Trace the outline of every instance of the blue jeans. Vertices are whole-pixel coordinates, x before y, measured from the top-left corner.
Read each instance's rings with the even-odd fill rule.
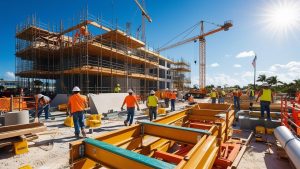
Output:
[[[165,105],[167,109],[169,106],[169,99],[165,99],[164,102],[165,100]]]
[[[240,98],[235,96],[234,97],[234,107],[236,112],[239,111],[240,111]]]
[[[149,114],[150,120],[151,122],[154,116],[154,121],[156,119],[157,115],[157,107],[149,107]]]
[[[171,99],[171,111],[175,111],[175,102],[176,100],[175,99]]]
[[[39,118],[44,110],[45,113],[45,119],[47,120],[49,117],[50,112],[49,114],[50,104],[48,104],[44,106],[39,108],[38,113],[38,118]]]
[[[219,96],[218,101],[219,104],[224,103],[224,97],[220,97]]]
[[[212,104],[215,104],[216,102],[216,98],[211,98],[212,102]]]
[[[130,108],[132,107],[128,108],[127,109],[127,117],[126,121],[130,123],[129,124],[130,126],[133,122],[135,108],[134,107]]]
[[[261,117],[264,118],[264,113],[266,110],[267,114],[267,119],[271,120],[269,119],[271,119],[270,116],[270,102],[266,101],[262,101],[260,102],[261,110]]]
[[[84,128],[85,127],[84,122],[84,115],[83,111],[79,111],[79,112],[72,113],[74,126],[75,130],[75,133],[76,135],[80,133],[80,129]]]

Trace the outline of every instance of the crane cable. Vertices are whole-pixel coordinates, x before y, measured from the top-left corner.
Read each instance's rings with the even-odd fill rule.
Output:
[[[180,33],[170,40],[161,46],[160,48],[162,48],[166,46],[176,39],[177,38],[186,33],[188,33],[184,36],[183,36],[182,40],[183,40],[195,30],[198,25],[200,25],[201,21],[198,22],[194,25],[190,27],[184,31]],[[202,21],[209,24],[214,25],[218,27],[222,27],[222,25],[216,23],[203,20]]]
[[[192,32],[196,27],[197,26],[201,23],[199,22],[194,25],[190,27],[184,31],[180,33],[170,40],[161,46],[160,48],[162,48],[166,46],[176,39],[177,38],[184,34],[190,30],[192,29]],[[189,34],[191,33],[190,31]]]

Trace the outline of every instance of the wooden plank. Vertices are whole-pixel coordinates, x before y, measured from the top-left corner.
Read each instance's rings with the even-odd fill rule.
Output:
[[[23,129],[9,130],[5,132],[1,132],[0,135],[0,140],[3,139],[10,138],[23,135],[32,133],[36,133],[46,131],[47,127],[43,125],[42,126],[34,127],[30,127],[30,128],[28,127]],[[14,128],[17,128],[15,125]]]
[[[0,127],[0,133],[3,132],[11,131],[16,130],[30,128],[42,126],[44,126],[44,124],[42,123],[31,123],[27,124],[13,125],[12,125]]]

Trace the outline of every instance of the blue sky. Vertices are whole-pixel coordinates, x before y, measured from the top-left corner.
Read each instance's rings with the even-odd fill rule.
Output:
[[[257,63],[257,74],[277,75],[280,80],[288,82],[292,80],[300,77],[300,41],[298,20],[291,30],[284,34],[280,31],[274,32],[274,28],[270,28],[270,24],[266,22],[266,15],[283,2],[278,0],[274,1],[253,0],[249,1],[228,0],[228,1],[207,0],[203,1],[197,0],[146,0],[146,8],[151,17],[153,22],[147,25],[146,31],[147,41],[150,47],[157,48],[188,28],[201,20],[222,24],[227,20],[232,20],[234,27],[226,32],[220,32],[206,38],[207,44],[207,84],[222,85],[227,84],[232,85],[236,84],[243,85],[253,82],[253,68],[251,64],[253,56],[248,57],[236,58],[241,52],[246,56],[253,51],[257,54],[258,58]],[[2,2],[0,18],[2,22],[1,26],[0,51],[0,78],[11,79],[15,70],[15,40],[14,38],[16,25],[26,19],[28,15],[36,14],[41,22],[48,24],[59,23],[61,19],[66,23],[70,23],[72,18],[77,17],[87,4],[90,13],[101,16],[108,22],[117,22],[121,27],[125,27],[126,22],[132,22],[132,32],[134,32],[141,23],[141,18],[140,13],[133,0],[120,0],[66,1],[55,0],[49,1],[41,1],[44,3],[37,3],[33,0],[23,1],[18,1]],[[194,58],[198,58],[198,43],[190,43],[164,52],[161,54],[174,59],[178,59],[181,57],[191,62],[192,66],[192,70],[191,75],[193,83],[198,83],[198,66],[193,63]],[[210,25],[205,25],[206,32],[216,27]],[[197,34],[196,30],[190,36]],[[295,15],[299,16],[300,9]]]

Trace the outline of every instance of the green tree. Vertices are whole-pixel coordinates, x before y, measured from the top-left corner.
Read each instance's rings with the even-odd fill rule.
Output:
[[[258,76],[257,82],[266,82],[267,78],[265,74],[262,74]]]
[[[0,91],[2,91],[6,88],[4,86],[0,86]]]
[[[300,79],[296,79],[295,81],[294,79],[295,86],[299,91],[300,87]]]

